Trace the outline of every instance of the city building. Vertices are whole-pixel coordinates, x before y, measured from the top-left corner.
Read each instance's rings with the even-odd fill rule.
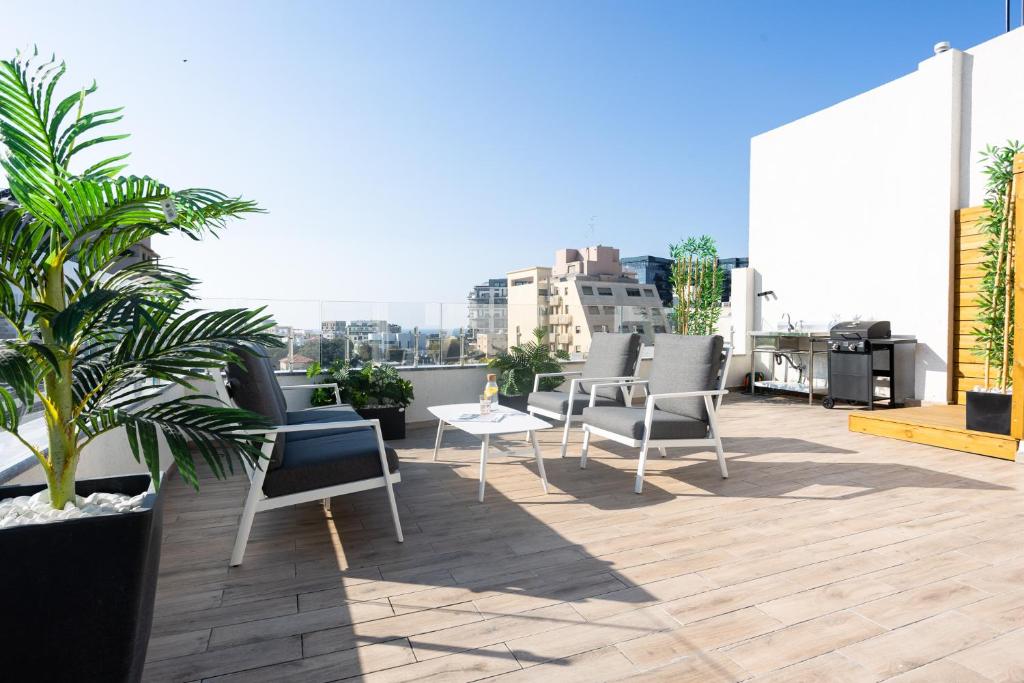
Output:
[[[507,348],[508,308],[508,278],[491,278],[486,283],[474,286],[467,298],[467,331],[470,338],[475,340],[475,347],[487,355],[492,355],[495,351]]]
[[[643,256],[625,257],[620,260],[623,270],[631,272],[635,274],[640,284],[651,284],[655,285],[663,305],[667,307],[671,306],[674,297],[671,281],[671,273],[673,260],[669,258],[647,255]]]
[[[323,339],[330,340],[339,339],[347,335],[347,325],[346,321],[340,320],[327,320],[321,322],[321,335]]]
[[[301,354],[292,354],[294,355],[282,357],[278,362],[280,371],[303,371],[307,369],[309,365],[316,361],[313,359]]]
[[[593,332],[641,332],[649,342],[653,334],[668,331],[668,312],[655,285],[640,283],[633,272],[624,271],[616,248],[600,245],[581,249],[563,249],[556,252],[554,265],[550,268],[537,266],[509,272],[509,344],[531,340],[533,328],[542,327],[547,331],[547,342],[553,350],[561,350],[580,357],[588,351]]]
[[[403,330],[400,325],[388,323],[386,320],[353,320],[347,322],[347,330],[344,334],[353,341],[366,341],[370,339],[371,335],[379,335],[385,333],[399,333]]]

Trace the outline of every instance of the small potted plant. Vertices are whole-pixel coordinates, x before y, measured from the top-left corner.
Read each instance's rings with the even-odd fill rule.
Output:
[[[380,420],[382,435],[385,440],[404,440],[406,432],[406,409],[412,402],[414,395],[412,383],[402,377],[395,367],[389,364],[366,364],[355,370],[344,362],[336,361],[325,371],[316,363],[307,368],[308,377],[316,377],[326,374],[338,387],[342,403],[350,404],[363,418]],[[311,397],[311,406],[330,405],[334,403],[334,393],[325,389],[317,389]]]
[[[982,285],[978,297],[979,311],[976,328],[972,331],[979,343],[973,351],[984,360],[983,384],[966,393],[966,427],[971,430],[1002,434],[1010,434],[1012,403],[1010,373],[1013,363],[1013,317],[1015,272],[1013,266],[1013,248],[1016,228],[1012,208],[1013,157],[1023,148],[1019,142],[1011,142],[1002,147],[988,146],[982,156],[988,163],[984,171],[988,177],[985,204],[987,215],[979,222],[987,241],[983,244]]]
[[[196,239],[215,233],[228,219],[258,210],[255,204],[208,189],[174,190],[152,178],[120,175],[126,154],[98,156],[99,162],[84,163],[78,153],[127,136],[98,134],[98,129],[121,120],[118,109],[90,111],[85,104],[96,85],[60,97],[55,90],[66,67],[36,54],[0,61],[0,139],[7,189],[0,189],[0,315],[13,329],[14,337],[0,340],[0,429],[12,435],[35,459],[46,484],[0,487],[0,558],[5,594],[0,616],[4,673],[12,680],[139,681],[150,633],[161,546],[161,438],[184,480],[199,488],[193,453],[198,453],[222,477],[236,458],[258,467],[262,440],[245,432],[267,427],[263,417],[191,395],[169,399],[164,390],[175,385],[186,388],[236,358],[234,348],[278,345],[269,317],[251,310],[199,311],[191,308],[193,278],[156,260],[126,260],[126,255],[155,235],[181,234]],[[81,481],[76,474],[81,460],[124,441],[149,473]],[[40,404],[46,444],[30,439],[25,416],[34,404]]]
[[[488,366],[498,372],[499,404],[525,412],[529,395],[533,390],[536,374],[558,372],[562,370],[561,362],[569,360],[569,354],[563,350],[551,352],[545,340],[546,334],[543,328],[538,327],[534,331],[534,340],[517,346],[512,346],[506,351],[501,352],[489,361]],[[562,377],[542,378],[539,387],[540,391],[551,391],[557,388],[565,381]]]

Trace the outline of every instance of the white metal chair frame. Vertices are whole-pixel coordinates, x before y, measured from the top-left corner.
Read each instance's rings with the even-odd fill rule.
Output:
[[[579,377],[570,380],[570,389],[567,407],[570,414],[568,415],[538,407],[527,405],[527,411],[532,415],[541,415],[551,419],[564,421],[560,457],[566,457],[568,439],[571,423],[582,421],[582,415],[571,414],[575,398],[578,393],[582,393],[580,389],[583,382],[603,382],[608,383],[614,380],[624,380],[635,379],[635,375],[616,377],[588,378]],[[565,372],[540,373],[535,376],[533,392],[538,392],[541,379],[552,377],[568,377],[582,374],[582,371],[569,371]],[[632,391],[626,386],[621,387],[626,407],[631,404],[632,397]],[[591,385],[591,406],[595,400],[593,392],[597,385]],[[639,353],[637,363],[639,363]]]
[[[259,512],[321,500],[325,511],[329,513],[331,497],[382,487],[385,487],[398,542],[405,542],[392,484],[402,481],[400,472],[391,473],[387,458],[379,420],[341,421],[277,426],[267,430],[258,430],[250,433],[263,436],[267,439],[261,449],[265,462],[269,461],[278,434],[330,430],[335,431],[370,427],[375,432],[383,476],[274,497],[267,496],[263,491],[263,485],[268,471],[264,466],[253,467],[246,461],[245,468],[250,480],[250,489],[243,508],[230,562],[230,566],[239,566],[242,562],[255,515]],[[282,390],[326,388],[333,388],[336,400],[340,406],[340,393],[336,384],[324,384],[281,386]],[[220,372],[213,372],[213,376],[218,396],[233,405]]]
[[[644,438],[639,440],[584,423],[583,428],[584,435],[580,459],[580,468],[585,470],[590,437],[593,434],[627,446],[641,448],[634,489],[637,494],[642,493],[644,472],[649,447],[654,446],[660,450],[662,457],[666,456],[666,447],[679,447],[714,446],[719,464],[722,477],[728,479],[728,471],[718,427],[717,411],[725,394],[730,393],[724,387],[732,354],[732,347],[726,347],[717,389],[709,390],[652,394],[648,393],[645,401],[644,430]],[[701,439],[651,439],[650,435],[655,407],[659,400],[684,398],[703,397],[708,417],[708,437]],[[607,383],[602,386],[628,385],[648,387],[649,380],[630,379]],[[594,407],[596,396],[592,391],[602,384],[592,385],[590,407]]]

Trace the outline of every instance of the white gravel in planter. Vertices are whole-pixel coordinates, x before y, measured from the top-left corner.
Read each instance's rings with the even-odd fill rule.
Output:
[[[62,510],[54,509],[50,503],[49,491],[45,489],[31,496],[22,496],[0,500],[0,529],[24,525],[48,523],[71,519],[109,515],[133,511],[141,507],[146,493],[133,496],[114,493],[95,493],[85,497],[77,496],[75,502],[67,502]]]

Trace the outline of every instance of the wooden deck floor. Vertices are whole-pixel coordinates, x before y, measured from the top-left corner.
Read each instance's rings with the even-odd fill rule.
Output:
[[[892,438],[1010,460],[1015,460],[1018,441],[1011,436],[966,430],[966,407],[962,405],[929,405],[925,406],[868,411],[858,410],[849,412],[849,428],[853,431]]]
[[[407,542],[395,544],[381,490],[336,499],[331,518],[316,504],[258,515],[244,566],[229,570],[227,561],[245,489],[243,480],[207,481],[198,496],[175,480],[167,490],[164,550],[147,681],[332,681],[357,677],[369,681],[599,681],[624,679],[678,681],[963,681],[1022,680],[1024,657],[1024,468],[1015,463],[849,432],[846,413],[783,400],[730,398],[721,411],[732,478],[722,481],[711,453],[683,450],[652,461],[644,495],[631,493],[636,452],[595,439],[588,470],[579,471],[577,458],[557,459],[555,430],[542,434],[552,494],[544,496],[528,457],[495,457],[489,469],[486,503],[475,502],[478,446],[468,438],[454,433],[439,462],[431,463],[432,429],[415,430],[401,446],[403,481],[397,491]]]

